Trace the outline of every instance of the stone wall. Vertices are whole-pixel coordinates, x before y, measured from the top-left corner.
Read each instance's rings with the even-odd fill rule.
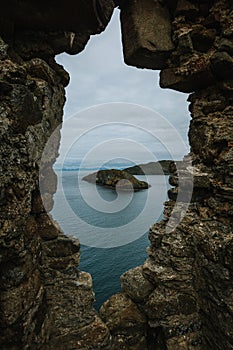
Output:
[[[83,18],[70,29],[70,12],[75,11],[74,4],[68,12],[64,26],[59,26],[59,7],[53,10],[54,20],[45,28],[40,16],[47,9],[47,16],[50,12],[45,1],[40,3],[31,1],[14,4],[10,1],[4,4],[0,17],[1,28],[0,51],[0,64],[1,68],[0,83],[0,111],[1,117],[0,130],[1,168],[0,191],[0,265],[1,269],[0,284],[0,349],[37,349],[105,349],[110,349],[110,332],[93,308],[94,296],[91,277],[88,273],[78,271],[80,252],[79,242],[64,235],[57,224],[52,221],[48,213],[53,208],[53,198],[57,185],[57,179],[52,167],[58,154],[65,93],[64,87],[69,83],[69,75],[54,60],[55,55],[64,51],[73,54],[82,51],[91,34],[97,33],[105,28],[113,10],[113,3],[99,0],[97,8],[102,8],[101,20],[96,12],[96,1],[76,2],[78,14]],[[47,141],[54,130],[57,130],[45,162],[41,165],[41,156]],[[71,5],[69,2],[60,2],[65,9]],[[5,17],[11,8],[7,24]],[[41,170],[41,181],[39,189],[39,170]],[[42,195],[46,209],[42,203]]]
[[[93,308],[94,297],[90,274],[76,270],[79,263],[79,242],[65,236],[46,212],[42,203],[41,193],[46,204],[47,211],[51,210],[56,189],[56,176],[51,167],[56,158],[60,136],[58,132],[52,146],[50,156],[43,165],[42,177],[43,193],[39,192],[39,170],[43,148],[52,132],[61,124],[63,107],[65,100],[64,88],[70,79],[64,69],[55,62],[54,56],[62,51],[74,54],[82,51],[91,34],[99,32],[105,28],[113,10],[113,2],[104,0],[62,2],[64,19],[60,24],[59,13],[62,8],[32,1],[17,2],[10,0],[3,5],[0,17],[0,60],[1,67],[0,90],[1,94],[0,107],[1,120],[0,129],[1,166],[0,197],[1,214],[0,219],[0,349],[81,349],[176,350],[233,349],[232,285],[233,247],[233,179],[232,107],[233,93],[233,8],[231,0],[196,0],[160,1],[144,0],[122,1],[121,8],[122,36],[126,63],[153,69],[162,69],[160,83],[161,87],[192,93],[189,98],[192,119],[189,134],[191,150],[190,156],[193,167],[173,168],[174,174],[170,179],[169,201],[165,203],[164,219],[151,227],[149,236],[151,244],[148,250],[148,258],[143,265],[124,273],[121,279],[123,292],[113,296],[102,306],[99,316]],[[167,227],[178,193],[183,194],[173,213],[173,221],[178,220],[186,204],[190,170],[194,179],[194,189],[188,211],[178,227],[168,232]],[[29,17],[25,9],[34,15]],[[75,14],[70,22],[71,12]]]
[[[228,1],[193,1],[179,0],[175,2],[157,2],[149,1],[138,0],[134,2],[125,2],[121,14],[124,49],[127,63],[138,66],[145,61],[148,68],[161,68],[160,87],[173,89],[184,92],[194,92],[188,99],[192,119],[189,132],[191,151],[189,156],[193,166],[177,170],[170,178],[170,184],[175,187],[169,190],[169,201],[165,203],[164,219],[151,227],[149,236],[151,244],[148,250],[148,258],[143,265],[127,272],[121,277],[122,293],[112,297],[101,307],[101,316],[108,326],[119,348],[121,343],[125,343],[125,349],[145,349],[146,341],[148,349],[170,350],[193,349],[233,349],[233,317],[232,308],[233,286],[232,282],[233,212],[233,147],[232,143],[233,127],[232,119],[233,75],[232,41],[233,37],[233,10],[232,3]],[[193,175],[194,188],[189,208],[180,224],[172,230],[170,218],[178,193],[181,193],[181,199],[173,216],[174,224],[181,215],[187,200],[188,183],[190,179],[189,172]],[[144,324],[136,313],[131,315],[131,323],[126,334],[121,331],[125,323],[125,308],[121,311],[119,304],[124,302],[126,306],[130,303],[144,316]],[[156,42],[165,30],[165,38],[170,29],[174,48],[171,52],[167,42],[160,41],[161,47],[156,51]],[[151,40],[151,32],[155,32],[153,19],[157,18],[163,14],[161,31],[154,36],[154,46],[147,45]],[[129,24],[136,23],[132,35],[128,41]],[[160,65],[161,49],[165,55],[169,53],[168,59]],[[145,23],[146,29],[139,26],[141,22]],[[136,327],[141,330],[134,335]],[[151,2],[151,13],[147,10]],[[170,231],[166,230],[170,224]]]
[[[42,203],[38,181],[39,175],[40,159],[46,142],[53,130],[61,124],[64,99],[64,84],[68,83],[68,74],[55,63],[49,64],[41,58],[34,58],[25,61],[5,43],[1,41],[1,68],[2,73],[0,85],[1,93],[1,232],[1,253],[0,257],[1,275],[1,307],[0,312],[1,328],[0,349],[60,349],[77,347],[86,348],[90,341],[96,349],[104,345],[109,339],[109,332],[92,307],[94,300],[91,278],[87,273],[77,271],[79,260],[79,242],[65,236],[51,220]],[[42,189],[47,211],[51,211],[53,204],[53,195],[56,190],[56,176],[52,169],[52,165],[57,155],[60,137],[58,132],[51,150],[51,154],[42,171]],[[94,332],[98,333],[98,337],[93,337]]]

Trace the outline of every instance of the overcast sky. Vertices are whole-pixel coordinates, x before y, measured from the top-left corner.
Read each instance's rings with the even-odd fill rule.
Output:
[[[68,152],[67,158],[72,159],[76,157],[81,160],[87,153],[94,160],[113,157],[134,158],[134,162],[140,162],[175,157],[180,160],[187,151],[187,134],[189,122],[189,115],[187,109],[187,95],[170,90],[164,90],[159,87],[159,72],[131,67],[124,64],[122,52],[119,15],[119,10],[116,9],[112,19],[106,30],[102,34],[93,36],[82,53],[72,56],[65,54],[57,56],[57,60],[69,73],[71,77],[70,83],[66,90],[67,98],[65,109],[62,146],[61,153]],[[183,139],[186,149],[181,145]],[[151,152],[155,159],[151,159]]]

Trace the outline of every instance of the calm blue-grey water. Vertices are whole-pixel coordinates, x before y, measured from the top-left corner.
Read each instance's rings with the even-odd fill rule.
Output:
[[[121,192],[117,194],[114,190],[96,186],[84,181],[77,181],[87,173],[79,173],[80,178],[77,171],[57,171],[58,179],[58,190],[54,197],[55,202],[52,214],[54,218],[58,222],[65,233],[70,234],[80,239],[81,243],[81,262],[79,268],[84,271],[90,272],[92,276],[96,300],[96,309],[109,297],[120,290],[120,275],[129,269],[143,263],[146,257],[146,249],[149,245],[148,236],[148,227],[162,217],[163,203],[166,199],[167,195],[167,177],[163,176],[136,176],[140,179],[149,182],[151,186],[148,190],[132,193]]]

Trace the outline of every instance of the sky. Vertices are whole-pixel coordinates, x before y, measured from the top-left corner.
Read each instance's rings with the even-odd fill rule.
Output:
[[[71,79],[70,83],[66,90],[67,99],[64,112],[64,120],[59,162],[80,161],[84,159],[92,163],[104,162],[117,158],[131,160],[136,163],[174,158],[181,159],[188,151],[187,133],[189,122],[187,95],[176,91],[161,89],[159,85],[159,71],[140,69],[128,66],[124,63],[122,50],[119,15],[119,10],[115,9],[112,19],[105,31],[98,35],[92,36],[85,49],[82,53],[73,56],[65,54],[57,55],[56,60],[69,72]]]

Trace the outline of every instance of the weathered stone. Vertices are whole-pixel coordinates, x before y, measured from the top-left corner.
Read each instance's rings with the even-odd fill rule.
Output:
[[[182,335],[178,337],[172,338],[167,341],[167,350],[188,350],[186,349],[194,350],[199,350],[203,349],[203,347],[201,339],[195,333],[192,335],[191,333],[188,340],[186,335]]]
[[[153,321],[158,320],[165,319],[170,316],[178,314],[183,314],[187,315],[192,314],[196,311],[196,302],[193,297],[187,294],[180,294],[176,292],[178,291],[167,289],[163,287],[161,288],[156,288],[153,293],[151,293],[145,306],[146,315]]]
[[[186,31],[186,32],[180,34],[177,39],[178,41],[178,50],[184,54],[192,54],[194,52],[194,48],[192,40],[190,35],[190,31]]]
[[[233,60],[231,56],[226,52],[216,52],[211,58],[212,71],[217,78],[221,80],[226,79],[232,79],[233,77]]]
[[[182,287],[182,283],[187,286],[190,281],[190,275],[188,270],[187,272],[187,261],[185,265],[184,263],[183,270],[181,271],[177,271],[167,266],[159,266],[155,264],[156,263],[151,260],[153,259],[147,259],[143,266],[143,274],[155,285],[171,286],[176,284],[180,284]]]
[[[125,344],[127,349],[131,350],[135,349],[140,350],[146,349],[146,320],[145,316],[141,313],[137,307],[133,302],[125,293],[120,293],[113,296],[106,302],[102,306],[100,310],[100,314],[102,318],[106,323],[109,328],[111,333],[113,336],[113,342],[120,347],[120,343]]]
[[[129,295],[132,300],[136,302],[142,302],[147,298],[154,288],[153,284],[152,284],[145,278],[143,274],[142,268],[141,266],[130,270],[124,273],[121,277],[121,285],[122,291]]]
[[[216,36],[216,30],[214,29],[207,29],[203,27],[204,28],[197,28],[197,30],[193,30],[191,33],[191,36],[194,49],[201,52],[206,52],[211,49],[215,40]]]
[[[38,222],[38,230],[39,234],[42,239],[47,240],[56,239],[58,236],[60,232],[60,229],[57,223],[52,220],[52,217],[46,214],[41,214],[37,220]]]
[[[57,84],[59,80],[57,75],[56,74],[46,62],[41,59],[37,58],[35,58],[25,63],[28,72],[32,77],[39,78],[46,81],[50,84],[52,85],[56,85]]]
[[[121,17],[122,33],[124,57],[125,63],[129,65],[133,65],[140,68],[159,69],[165,67],[166,61],[174,47],[171,38],[171,24],[170,15],[165,4],[158,1],[146,0],[138,0],[133,2],[127,1],[121,12]]]
[[[233,45],[232,41],[226,38],[221,38],[218,43],[218,49],[219,51],[223,51],[224,53],[224,51],[231,55],[233,54]]]
[[[14,116],[14,120],[13,123],[15,124],[14,128],[16,132],[25,132],[27,127],[41,122],[42,116],[42,112],[39,105],[35,99],[33,95],[26,87],[18,85],[14,85],[10,96],[12,103],[12,112]]]
[[[7,261],[5,260],[1,267],[1,286],[2,290],[10,288],[19,285],[23,280],[23,279],[27,278],[33,268],[33,265],[31,261],[31,257],[29,253],[20,260],[19,258],[17,261],[10,261],[12,260]]]
[[[12,14],[12,1],[5,3],[0,17],[1,21],[6,17],[10,22],[11,20],[14,29],[30,29],[37,30],[41,29],[46,30],[53,30],[57,31],[61,30],[75,32],[89,32],[93,34],[102,31],[106,26],[111,17],[114,7],[113,1],[100,0],[96,1],[88,1],[84,3],[81,1],[68,0],[70,1],[61,1],[54,6],[53,4],[46,4],[27,1],[23,3],[19,3],[15,4],[14,12]],[[6,32],[5,35],[9,36],[12,33]]]
[[[80,244],[78,240],[76,239],[72,239],[65,236],[61,236],[57,238],[58,239],[48,241],[43,243],[43,249],[47,252],[45,252],[47,257],[61,257],[70,256],[75,253],[79,252],[80,248]]]
[[[40,275],[38,269],[25,281],[17,287],[1,292],[1,305],[2,323],[6,325],[11,325],[17,321],[24,316],[35,301],[41,287]]]
[[[184,349],[188,349],[193,346],[196,349],[200,350],[203,346],[201,334],[201,325],[197,314],[189,315],[185,315],[180,314],[176,315],[167,316],[162,322],[162,331],[160,328],[160,334],[167,339],[166,346],[171,350],[173,345],[175,348],[180,345],[184,346]],[[156,339],[156,333],[158,334],[159,330],[158,326],[158,322],[155,320],[149,320],[149,324],[151,328],[152,334],[154,333]],[[163,343],[163,348],[165,346]]]
[[[192,18],[197,14],[199,10],[197,4],[191,2],[186,0],[178,0],[177,5],[175,12],[175,14],[176,16],[183,15],[187,17],[188,18]]]
[[[50,68],[56,68],[56,65],[51,65],[51,57],[60,53],[65,52],[72,54],[78,54],[81,50],[82,52],[91,36],[87,33],[78,33],[63,31],[51,31],[47,32],[41,31],[20,31],[15,34],[16,43],[15,43],[17,50],[21,56],[26,60],[42,58],[47,60],[50,64]],[[63,69],[59,71],[63,76],[66,75],[65,79],[66,83],[63,85],[67,85],[69,81],[69,77]]]
[[[193,91],[202,89],[214,83],[214,79],[211,71],[208,66],[202,66],[198,67],[198,61],[196,67],[193,72],[191,67],[188,63],[184,66],[180,68],[171,68],[163,69],[160,74],[160,86],[163,88],[168,88],[187,93],[193,92]]]
[[[87,349],[94,348],[98,349],[105,348],[110,350],[110,337],[109,330],[103,322],[97,315],[92,306],[94,299],[94,295],[92,287],[92,280],[90,274],[82,272],[72,271],[68,270],[57,274],[55,282],[54,279],[53,274],[47,278],[47,302],[49,306],[50,318],[53,322],[49,325],[51,334],[52,336],[48,347],[62,349],[68,346],[69,349],[76,348]],[[66,317],[68,313],[70,317]]]
[[[75,327],[76,322],[74,321],[73,326],[68,333],[64,332],[64,334],[54,338],[52,342],[52,347],[59,350],[63,350],[68,346],[72,349],[81,349],[85,350],[92,349],[101,349],[112,350],[110,334],[108,329],[104,323],[97,315],[92,315],[92,322],[83,327]]]
[[[44,242],[42,248],[43,246],[43,261],[45,265],[49,268],[58,270],[62,270],[67,269],[72,267],[75,268],[79,265],[80,259],[80,244],[78,240],[69,238],[65,236],[60,236],[56,239],[50,240]]]
[[[46,160],[41,161],[44,145],[61,122],[64,100],[64,87],[69,81],[68,75],[61,66],[56,64],[54,56],[63,51],[74,54],[83,50],[90,35],[101,31],[110,18],[114,4],[109,0],[90,1],[60,2],[58,6],[30,1],[17,2],[10,0],[2,4],[0,19],[0,32],[8,43],[0,39],[0,110],[1,118],[0,131],[1,167],[0,196],[0,265],[1,271],[0,348],[9,350],[28,349],[61,349],[152,350],[197,349],[231,350],[233,342],[232,291],[233,241],[232,227],[233,213],[233,146],[232,142],[233,86],[232,69],[233,8],[230,0],[181,1],[161,0],[120,1],[123,37],[126,62],[144,68],[164,68],[161,74],[161,85],[186,92],[195,91],[189,99],[192,119],[189,135],[192,163],[194,191],[190,202],[174,202],[180,190],[185,193],[192,183],[184,166],[173,167],[174,175],[170,180],[175,188],[170,193],[172,200],[165,202],[164,219],[151,227],[149,236],[151,243],[145,264],[126,273],[122,277],[124,293],[114,296],[101,307],[102,321],[93,308],[94,297],[91,276],[76,269],[79,261],[79,244],[63,237],[59,228],[52,225],[46,211],[52,208],[52,194],[57,186],[52,165],[58,155],[60,136],[59,129],[50,145]],[[46,166],[41,179],[46,209],[41,199],[38,181],[40,165]],[[62,8],[62,19],[58,17]]]
[[[71,239],[63,237],[58,225],[54,225],[51,217],[45,212],[51,210],[53,205],[53,194],[56,190],[56,176],[52,170],[52,166],[57,156],[60,139],[59,126],[62,121],[62,110],[65,99],[64,94],[64,86],[69,82],[69,75],[55,62],[54,55],[67,50],[71,54],[82,51],[91,33],[101,31],[110,18],[113,7],[112,2],[103,1],[74,4],[80,8],[90,9],[97,6],[101,14],[95,13],[96,22],[84,24],[90,29],[82,33],[64,32],[61,27],[57,32],[46,28],[36,31],[35,27],[40,21],[39,16],[33,21],[33,16],[37,16],[35,9],[46,10],[46,16],[57,13],[59,6],[68,5],[62,2],[53,12],[47,11],[47,4],[38,5],[33,2],[14,4],[10,1],[7,6],[3,5],[0,17],[0,31],[5,37],[9,44],[0,41],[0,90],[1,94],[0,103],[1,124],[0,128],[1,170],[0,201],[1,205],[0,224],[0,265],[1,273],[0,280],[1,288],[0,297],[1,301],[0,314],[0,348],[12,350],[21,349],[62,349],[80,348],[111,349],[111,342],[109,330],[93,309],[94,296],[91,278],[89,274],[78,272],[77,267],[80,259],[79,244]],[[51,134],[57,127],[58,129],[50,145],[46,159],[41,160],[44,147]],[[19,6],[24,6],[23,15],[19,21],[10,23],[12,14],[19,16]],[[1,19],[6,8],[10,9],[8,24]],[[39,167],[44,166],[41,172],[41,187],[39,190]],[[86,16],[94,15],[87,11]],[[26,15],[31,12],[27,22]],[[76,22],[78,27],[82,24]]]

